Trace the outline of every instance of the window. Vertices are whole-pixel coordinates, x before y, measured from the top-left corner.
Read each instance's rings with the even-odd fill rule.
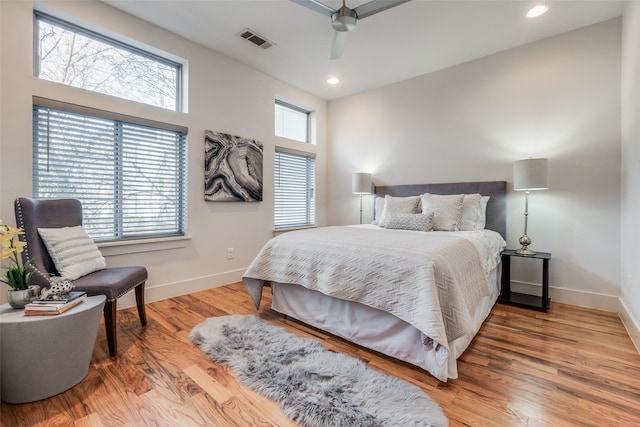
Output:
[[[315,204],[314,200],[315,182],[315,158],[311,155],[295,153],[276,149],[275,156],[275,228],[283,228],[315,225]]]
[[[90,236],[97,240],[114,240],[184,235],[186,212],[186,129],[40,98],[34,98],[33,117],[33,196],[43,198],[78,198],[83,204],[83,224]]]
[[[301,108],[288,104],[282,101],[275,100],[275,135],[281,137],[296,140],[302,142],[309,142],[310,130],[310,112]]]
[[[35,75],[42,79],[172,110],[180,111],[180,89],[182,68],[180,64],[50,16],[36,12],[35,62],[36,66]]]

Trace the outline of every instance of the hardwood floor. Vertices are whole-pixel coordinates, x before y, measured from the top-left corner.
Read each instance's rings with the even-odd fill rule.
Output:
[[[269,292],[264,292],[263,305],[259,315],[296,333],[319,338],[328,348],[360,358],[379,371],[396,376],[417,385],[440,404],[453,426],[640,426],[640,358],[616,314],[553,303],[548,314],[497,304],[476,338],[459,360],[459,378],[442,384],[422,370],[375,353],[294,321],[286,320],[270,309]],[[210,316],[256,313],[241,284],[232,285],[147,304],[148,326],[141,328],[134,308],[118,312],[119,356],[113,359],[108,357],[105,333],[101,326],[88,375],[81,383],[66,392],[43,401],[20,405],[1,404],[0,418],[4,426],[293,426],[275,404],[238,383],[229,370],[213,363],[187,338],[191,328]]]

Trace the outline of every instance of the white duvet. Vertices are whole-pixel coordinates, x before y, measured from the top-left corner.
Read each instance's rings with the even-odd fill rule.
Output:
[[[357,302],[392,314],[417,328],[423,334],[426,350],[434,348],[444,360],[449,354],[448,342],[472,331],[472,319],[477,302],[489,293],[488,274],[499,263],[499,254],[505,243],[500,234],[487,230],[479,230],[464,232],[419,232],[383,229],[373,226],[354,227],[326,227],[285,233],[272,239],[266,244],[245,273],[243,281],[257,308],[260,302],[262,286],[265,281],[296,284],[332,297]]]

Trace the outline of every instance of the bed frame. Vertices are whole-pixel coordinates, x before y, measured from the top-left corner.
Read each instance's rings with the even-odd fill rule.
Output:
[[[299,285],[272,283],[273,299],[272,308],[283,315],[344,338],[347,340],[417,366],[427,371],[442,381],[457,377],[457,359],[467,347],[479,329],[498,297],[499,267],[492,271],[489,279],[492,285],[491,293],[479,300],[472,320],[473,333],[468,333],[449,342],[450,355],[447,360],[440,360],[435,352],[425,352],[422,343],[422,334],[411,325],[390,314],[356,303],[352,303],[324,295],[317,291],[308,290]],[[399,197],[420,195],[425,193],[440,194],[478,194],[490,196],[486,213],[486,228],[498,232],[504,237],[506,230],[505,211],[506,181],[495,182],[474,182],[408,185],[378,186],[374,189],[376,196],[388,195]],[[352,324],[354,316],[361,318],[371,331],[393,331],[399,340],[389,344],[389,336],[377,337],[367,332],[358,336],[361,327]],[[263,283],[250,283],[261,280],[243,278],[248,291],[255,301],[259,301]]]
[[[490,196],[486,211],[487,224],[485,228],[498,232],[506,239],[506,181],[490,181],[488,182],[471,182],[449,183],[423,184],[376,186],[374,192],[376,196],[384,197],[387,194],[391,196],[399,197],[420,195],[425,193],[440,194],[471,194],[478,193],[484,196]]]

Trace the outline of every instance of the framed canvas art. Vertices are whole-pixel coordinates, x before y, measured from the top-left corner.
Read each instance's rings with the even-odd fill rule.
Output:
[[[263,144],[255,140],[213,131],[205,131],[205,201],[220,201],[224,202],[237,201],[249,202],[262,201],[263,193]]]

